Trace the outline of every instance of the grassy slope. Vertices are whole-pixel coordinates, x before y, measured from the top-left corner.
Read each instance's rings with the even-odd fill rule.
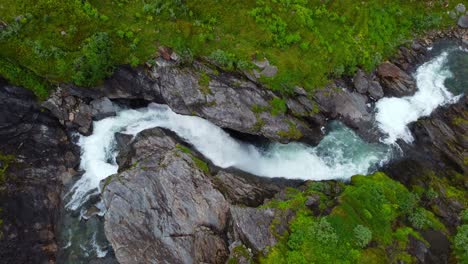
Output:
[[[248,68],[252,57],[267,58],[280,68],[276,78],[262,80],[273,89],[288,93],[294,85],[301,85],[310,90],[322,86],[329,78],[343,74],[352,74],[358,66],[370,69],[393,52],[395,47],[427,29],[443,27],[449,23],[443,3],[448,1],[368,0],[364,1],[344,0],[325,1],[313,0],[204,1],[112,0],[107,1],[91,0],[83,2],[79,0],[60,1],[40,0],[3,0],[0,6],[0,18],[10,26],[0,34],[0,57],[12,64],[20,66],[52,83],[72,81],[77,71],[77,61],[83,54],[86,40],[99,32],[108,32],[112,66],[127,63],[134,65],[141,64],[156,54],[158,46],[162,44],[173,47],[185,57],[208,56],[218,49],[225,52],[215,59],[234,61],[234,66]],[[17,76],[0,69],[0,73],[16,83],[25,85],[41,94],[44,90],[31,83],[20,83]],[[94,71],[97,77],[101,78],[100,70],[106,74],[109,70],[108,65],[104,65]],[[452,9],[456,1],[449,1]]]

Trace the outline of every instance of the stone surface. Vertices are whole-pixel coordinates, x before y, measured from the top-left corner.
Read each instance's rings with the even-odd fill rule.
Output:
[[[409,75],[403,71],[397,66],[389,62],[386,62],[379,65],[377,69],[377,73],[379,77],[386,96],[391,96],[400,97],[414,94],[416,90],[416,84],[414,79]]]
[[[57,249],[55,234],[55,228],[56,218],[59,211],[61,186],[62,178],[68,174],[68,170],[77,166],[78,162],[79,152],[71,143],[67,135],[56,119],[48,111],[42,111],[34,96],[30,91],[17,87],[8,85],[0,78],[0,154],[12,154],[15,160],[6,173],[8,179],[0,192],[0,201],[3,221],[2,230],[3,236],[0,240],[0,258],[2,263],[47,263],[54,260]]]
[[[460,16],[457,23],[459,27],[464,28],[468,28],[468,15],[463,15],[461,16]]]
[[[97,99],[96,99],[90,102],[90,105],[92,109],[92,115],[94,120],[99,120],[103,119],[107,117],[114,116],[116,115],[116,108],[110,100],[106,97],[103,98]]]
[[[322,89],[315,93],[314,98],[318,104],[321,112],[325,114],[328,117],[340,120],[348,126],[354,129],[367,140],[374,141],[378,139],[377,131],[372,130],[373,124],[373,116],[367,106],[367,97],[357,92],[350,92],[348,89],[332,86],[327,88]]]
[[[108,210],[105,217],[105,225],[106,235],[113,246],[116,256],[120,263],[152,263],[162,261],[169,263],[197,263],[201,262],[214,263],[222,263],[226,260],[228,253],[226,244],[217,234],[223,231],[227,224],[227,213],[229,209],[229,205],[219,191],[214,188],[209,179],[195,164],[189,155],[175,148],[176,142],[159,129],[151,129],[140,135],[131,146],[137,165],[113,177],[112,181],[105,187],[103,198]]]
[[[300,131],[302,136],[300,140],[316,143],[323,137],[318,127],[310,127],[302,121],[287,113],[274,116],[267,110],[270,106],[269,101],[276,97],[272,92],[264,89],[249,81],[242,80],[230,75],[211,75],[209,85],[204,90],[198,83],[198,75],[189,69],[182,69],[171,66],[155,68],[160,77],[161,101],[166,102],[175,112],[183,114],[195,114],[204,118],[223,128],[228,128],[239,132],[257,135],[261,135],[276,141],[287,142],[292,139],[281,135],[281,132],[287,132],[293,127]],[[254,112],[255,108],[265,108],[266,110],[259,112]]]
[[[257,253],[262,251],[268,246],[273,246],[276,242],[276,238],[270,231],[270,226],[274,218],[275,214],[272,209],[261,209],[245,207],[240,207],[232,206],[230,210],[232,218],[232,227],[235,239],[239,239],[245,242],[247,246]]]
[[[359,93],[364,94],[368,91],[369,87],[369,81],[365,73],[365,72],[360,69],[359,69],[353,79],[353,82],[354,86]]]
[[[384,95],[383,89],[379,82],[375,81],[371,81],[369,85],[368,94],[369,92],[370,97],[377,101],[377,100],[381,99]]]
[[[222,191],[232,204],[243,204],[249,206],[258,206],[263,204],[264,199],[273,197],[274,194],[280,191],[280,189],[278,185],[272,183],[270,179],[260,177],[239,172],[237,173],[233,173],[225,171],[220,171],[215,177],[215,183],[218,189]]]

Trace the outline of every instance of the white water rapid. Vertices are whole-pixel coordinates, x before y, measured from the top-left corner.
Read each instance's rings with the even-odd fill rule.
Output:
[[[445,80],[453,75],[446,67],[449,51],[444,51],[438,56],[419,67],[415,74],[418,89],[414,95],[399,98],[393,97],[384,98],[378,101],[376,105],[376,119],[379,129],[388,136],[382,140],[387,144],[394,144],[399,138],[408,143],[413,142],[413,137],[407,125],[412,122],[417,121],[419,118],[430,115],[433,110],[439,106],[457,101],[458,97],[453,95],[444,84]]]
[[[234,167],[259,176],[317,180],[336,179],[344,179],[356,174],[367,173],[372,166],[385,161],[390,157],[390,149],[383,145],[366,143],[351,130],[338,123],[333,124],[331,130],[317,147],[312,147],[299,143],[282,144],[273,143],[264,150],[249,144],[241,142],[233,138],[219,127],[199,117],[179,115],[175,113],[166,105],[150,104],[147,108],[124,110],[119,112],[116,117],[111,117],[95,122],[93,134],[87,137],[81,137],[79,143],[82,150],[81,161],[81,169],[86,172],[75,185],[70,192],[72,196],[66,207],[74,210],[87,200],[91,194],[98,192],[99,182],[108,176],[117,172],[114,133],[119,132],[134,135],[143,130],[155,127],[161,127],[169,129],[188,142],[216,165],[223,168]]]

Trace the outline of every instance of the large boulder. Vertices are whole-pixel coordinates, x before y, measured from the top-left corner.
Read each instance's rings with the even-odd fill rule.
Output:
[[[200,74],[191,69],[176,67],[167,63],[160,63],[154,70],[154,75],[159,76],[159,86],[161,90],[161,100],[169,105],[173,111],[182,114],[194,114],[204,118],[223,128],[227,128],[244,133],[264,136],[275,141],[286,142],[293,140],[300,140],[314,143],[318,143],[322,135],[319,127],[310,127],[301,120],[288,113],[272,113],[271,108],[271,101],[279,98],[272,92],[261,87],[250,81],[238,78],[231,74],[217,74],[202,65],[196,65],[206,80],[200,81]]]
[[[314,98],[319,106],[321,112],[331,118],[340,120],[345,124],[355,130],[368,141],[377,141],[379,136],[376,131],[372,130],[373,124],[373,116],[368,105],[368,99],[366,96],[356,92],[352,92],[347,89],[334,86],[330,86],[315,93]]]
[[[107,208],[105,219],[105,227],[106,235],[114,248],[116,256],[120,263],[223,263],[228,255],[228,247],[220,234],[227,227],[229,205],[220,192],[214,188],[206,172],[198,168],[191,155],[176,148],[176,142],[159,129],[153,129],[139,135],[132,146],[135,165],[106,181],[103,187],[103,198]]]
[[[463,15],[461,16],[460,16],[457,23],[459,27],[464,28],[468,28],[468,15]]]
[[[402,70],[397,66],[389,62],[384,62],[378,66],[377,70],[377,74],[380,79],[386,96],[391,96],[400,97],[414,94],[417,89],[415,81],[412,77]]]

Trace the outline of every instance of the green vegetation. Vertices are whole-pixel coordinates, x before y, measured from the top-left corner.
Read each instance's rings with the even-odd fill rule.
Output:
[[[3,185],[7,179],[6,176],[6,172],[9,167],[14,160],[14,156],[10,155],[4,155],[0,153],[0,186],[4,186]]]
[[[289,93],[296,84],[310,90],[320,87],[332,77],[353,73],[358,66],[369,70],[394,52],[395,48],[427,29],[442,28],[452,22],[446,13],[460,1],[406,1],[372,0],[359,1],[305,0],[210,1],[112,0],[107,1],[91,0],[52,1],[48,0],[3,0],[0,6],[0,18],[7,26],[0,31],[0,73],[14,83],[26,86],[43,98],[48,90],[42,79],[52,84],[72,81],[79,85],[90,86],[109,75],[114,65],[122,64],[138,65],[155,56],[160,45],[172,47],[179,55],[182,61],[190,63],[194,58],[205,57],[227,70],[250,69],[252,57],[266,58],[280,69],[274,78],[262,78],[274,90]],[[14,66],[4,67],[6,61]]]
[[[210,174],[210,170],[208,164],[194,155],[190,149],[180,144],[178,144],[177,143],[176,148],[182,152],[187,154],[190,155],[190,156],[197,167],[198,168],[206,174]]]
[[[299,139],[303,136],[302,132],[298,129],[296,124],[290,121],[289,126],[287,131],[281,131],[277,132],[278,136],[290,139],[298,140]]]
[[[274,117],[275,116],[286,113],[287,109],[287,106],[285,100],[280,98],[274,98],[269,102],[271,109],[271,113]]]
[[[468,209],[464,209],[466,210],[462,211],[461,216],[463,224],[457,228],[457,234],[455,235],[453,243],[454,247],[454,252],[458,259],[460,263],[468,263]]]
[[[266,206],[283,210],[292,210],[297,215],[290,222],[290,232],[279,237],[280,242],[270,249],[268,256],[260,260],[264,263],[379,263],[386,258],[392,263],[402,259],[409,263],[414,262],[414,258],[405,252],[409,239],[409,235],[426,243],[417,231],[426,228],[441,230],[446,229],[434,216],[419,205],[419,198],[410,192],[401,184],[392,180],[382,173],[376,173],[369,176],[354,176],[351,181],[351,185],[347,185],[338,197],[339,204],[333,207],[333,203],[330,197],[324,194],[326,183],[318,183],[310,184],[305,191],[292,190],[288,191],[287,199],[283,201],[274,200]],[[317,216],[304,204],[308,196],[319,193],[321,199],[319,207],[321,213]],[[322,214],[327,207],[332,207],[331,213],[327,215]]]

